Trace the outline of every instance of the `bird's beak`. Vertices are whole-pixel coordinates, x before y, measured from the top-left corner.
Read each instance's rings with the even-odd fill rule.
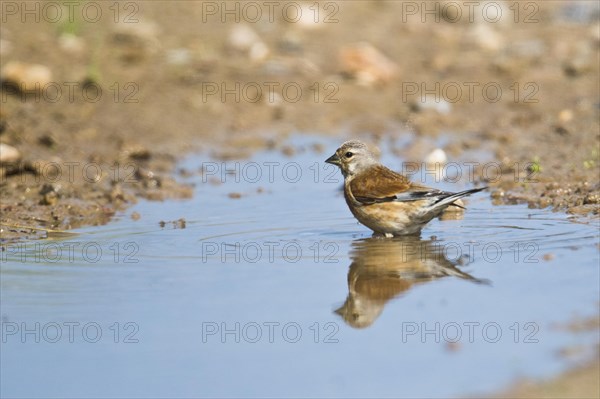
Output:
[[[325,160],[325,162],[331,164],[335,165],[340,166],[340,159],[337,154],[333,154],[332,156]]]
[[[339,308],[335,310],[334,309],[334,313],[338,315],[343,317],[344,315],[344,306],[343,306]]]

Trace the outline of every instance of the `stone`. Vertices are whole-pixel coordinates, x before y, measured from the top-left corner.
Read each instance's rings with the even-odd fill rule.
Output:
[[[425,110],[431,110],[435,111],[440,114],[448,114],[451,112],[452,108],[451,104],[447,101],[443,99],[438,98],[434,95],[427,95],[419,101],[416,101],[410,105],[415,111],[419,112]]]
[[[496,52],[501,50],[506,46],[506,42],[503,36],[487,23],[478,23],[473,26],[469,31],[469,36],[472,41],[482,49],[487,50],[492,52]]]
[[[59,37],[59,45],[61,48],[63,50],[70,53],[81,53],[85,48],[85,44],[83,39],[73,34],[65,33]]]
[[[21,92],[34,92],[42,90],[44,86],[52,81],[52,74],[49,68],[40,64],[33,64],[15,61],[11,61],[5,65],[2,71],[2,80],[16,86]]]
[[[558,120],[562,123],[566,123],[571,121],[574,117],[574,114],[572,110],[568,109],[564,109],[558,113]]]
[[[185,48],[176,48],[167,50],[166,55],[166,59],[168,64],[175,65],[185,65],[189,64],[192,60],[191,52]]]
[[[21,159],[21,155],[19,151],[14,147],[4,143],[0,143],[0,164],[13,163],[17,162]]]
[[[231,30],[229,36],[228,43],[231,48],[244,53],[253,61],[258,62],[266,59],[270,53],[268,46],[263,42],[259,36],[253,29],[246,25],[235,25]]]
[[[434,150],[426,156],[424,160],[427,164],[431,165],[436,164],[442,164],[446,163],[447,159],[446,152],[445,154],[444,150],[438,148]]]
[[[310,30],[314,30],[320,28],[324,26],[324,22],[326,18],[324,15],[320,15],[320,13],[315,13],[314,4],[310,3],[299,3],[299,17],[297,21],[294,21],[294,25],[298,26],[300,28]]]
[[[356,79],[359,84],[369,86],[376,84],[390,82],[397,74],[398,68],[396,64],[372,45],[366,42],[362,42],[347,46],[341,49],[339,56],[342,68],[345,73]]]

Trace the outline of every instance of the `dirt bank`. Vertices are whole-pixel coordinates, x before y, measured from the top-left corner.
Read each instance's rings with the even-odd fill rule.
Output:
[[[5,10],[1,48],[3,78],[0,141],[15,148],[21,156],[1,165],[2,240],[30,236],[31,231],[14,225],[62,229],[107,222],[115,211],[133,203],[137,197],[156,199],[189,197],[191,190],[177,183],[173,171],[182,154],[201,148],[214,148],[216,155],[231,158],[248,156],[255,149],[278,145],[290,132],[318,132],[323,134],[362,135],[382,145],[408,137],[408,144],[395,149],[406,161],[419,161],[434,148],[431,138],[450,137],[442,146],[450,160],[461,159],[461,154],[486,145],[485,158],[472,161],[498,163],[493,176],[479,168],[475,180],[487,180],[496,202],[526,202],[533,206],[549,206],[575,213],[598,214],[600,199],[599,176],[598,19],[584,2],[530,2],[516,6],[501,2],[503,17],[491,24],[478,8],[469,20],[466,8],[461,18],[443,1],[428,10],[408,8],[403,2],[358,2],[320,3],[319,13],[304,7],[302,20],[274,9],[272,19],[265,11],[258,23],[248,9],[233,7],[233,15],[199,2],[143,2],[116,9],[105,3],[99,14],[74,10],[73,20],[52,18],[51,9],[39,8],[40,22],[19,8]],[[16,62],[43,65],[49,74],[40,89],[24,93],[27,71],[11,70],[7,79],[7,66]]]
[[[501,394],[495,397],[502,398],[521,398],[525,399],[542,398],[575,398],[579,399],[584,398],[598,398],[600,390],[600,364],[595,362],[570,371],[554,379],[541,382],[525,382],[521,383],[512,389]]]

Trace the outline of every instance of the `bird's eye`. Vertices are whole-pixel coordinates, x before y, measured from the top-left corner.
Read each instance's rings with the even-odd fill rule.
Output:
[[[351,158],[353,155],[353,153],[351,152],[347,152],[345,155],[346,158]]]

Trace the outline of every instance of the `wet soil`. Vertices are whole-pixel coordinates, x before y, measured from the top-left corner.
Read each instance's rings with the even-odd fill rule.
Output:
[[[587,365],[574,369],[555,379],[541,382],[522,382],[510,390],[502,393],[494,397],[503,398],[597,398],[600,387],[600,365],[597,361]]]
[[[0,165],[2,240],[30,236],[36,232],[22,226],[62,229],[106,223],[112,215],[140,198],[158,199],[190,197],[191,189],[177,182],[175,167],[182,155],[198,149],[213,149],[215,156],[228,159],[245,158],[258,148],[277,147],[289,133],[298,132],[358,136],[383,146],[396,139],[409,143],[395,149],[404,160],[420,162],[435,147],[429,143],[444,134],[451,138],[442,146],[451,161],[484,145],[491,151],[480,159],[473,180],[485,180],[498,203],[528,203],[533,207],[551,207],[573,213],[597,215],[600,207],[599,150],[598,21],[582,1],[575,15],[567,2],[541,2],[517,15],[508,7],[499,23],[486,23],[477,12],[472,23],[465,17],[455,22],[450,15],[412,15],[398,2],[354,2],[322,6],[318,24],[287,21],[276,13],[272,22],[247,23],[248,16],[242,12],[239,25],[231,15],[208,14],[200,3],[142,2],[118,14],[104,3],[102,17],[93,24],[76,12],[74,22],[27,18],[10,15],[2,26],[1,67],[12,61],[41,64],[51,71],[53,84],[40,93],[20,93],[5,82],[2,89],[0,140],[21,152],[21,160]],[[361,70],[344,65],[340,50],[364,41],[380,51],[396,69],[391,77],[376,69],[374,80],[360,80]],[[243,24],[252,30],[245,39],[261,43],[268,53],[256,55],[229,37],[232,31]],[[299,97],[281,90],[288,83],[303,90]],[[493,177],[483,172],[484,162],[495,162]],[[267,83],[276,83],[270,96]],[[324,23],[326,11],[335,15]],[[260,96],[250,90],[261,87]]]
[[[492,396],[495,398],[597,398],[600,394],[600,364],[597,359],[600,355],[599,348],[586,348],[587,352],[595,354],[591,356],[592,359],[584,362],[577,367],[555,378],[541,381],[524,380],[517,383],[508,390]],[[580,319],[559,327],[576,334],[588,331],[598,331],[600,323],[600,319],[596,317],[588,319]],[[567,347],[560,355],[568,357],[570,351]],[[573,348],[573,353],[581,352],[582,348]]]

